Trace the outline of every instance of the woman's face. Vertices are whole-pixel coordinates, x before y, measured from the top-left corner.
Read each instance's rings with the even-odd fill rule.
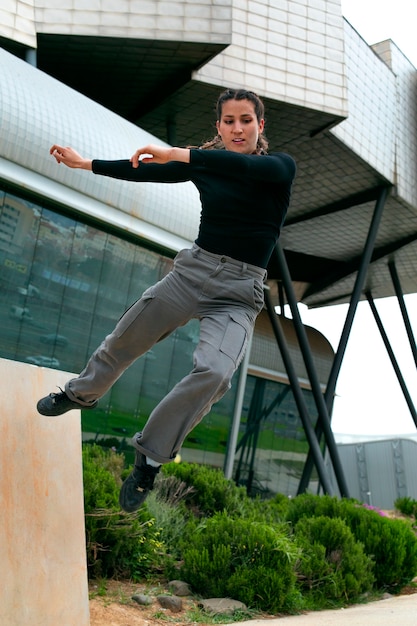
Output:
[[[221,137],[226,150],[247,154],[255,153],[259,134],[262,133],[264,126],[264,120],[257,121],[254,104],[249,100],[232,100],[234,99],[223,102],[221,119],[217,121],[216,125],[218,132]]]

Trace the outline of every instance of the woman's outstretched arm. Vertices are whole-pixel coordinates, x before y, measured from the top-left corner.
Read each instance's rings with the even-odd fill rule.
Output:
[[[56,160],[58,164],[62,163],[71,168],[77,168],[87,170],[92,170],[92,160],[83,158],[77,151],[70,147],[64,147],[54,144],[50,149],[50,153]]]
[[[131,164],[135,169],[139,166],[141,162],[145,163],[164,164],[173,161],[185,163],[190,163],[190,150],[186,148],[168,147],[150,144],[142,148],[139,148],[130,159]],[[50,149],[50,153],[56,160],[58,164],[62,163],[71,168],[77,168],[92,171],[92,159],[83,158],[78,152],[69,146],[65,147],[55,144]]]

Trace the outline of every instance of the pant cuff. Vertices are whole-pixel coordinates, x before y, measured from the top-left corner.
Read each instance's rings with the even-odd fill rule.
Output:
[[[164,464],[169,463],[173,461],[175,457],[165,457],[151,450],[149,450],[140,443],[140,441],[142,434],[141,432],[137,432],[133,437],[131,441],[133,447],[143,454],[147,457],[159,463]]]
[[[79,406],[89,407],[97,401],[93,400],[88,402],[83,400],[75,395],[72,391],[70,386],[71,382],[72,381],[70,381],[65,384],[64,389],[64,390],[66,394],[72,401],[76,402],[81,405]]]

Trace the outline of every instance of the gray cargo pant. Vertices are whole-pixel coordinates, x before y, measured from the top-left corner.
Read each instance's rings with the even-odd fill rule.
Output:
[[[147,351],[156,343],[193,318],[200,319],[200,339],[193,354],[193,370],[177,384],[154,409],[142,431],[134,436],[133,445],[144,454],[157,462],[166,463],[174,459],[188,433],[210,411],[212,404],[220,399],[230,387],[230,381],[242,358],[257,315],[263,307],[263,283],[267,274],[264,269],[228,257],[207,252],[194,244],[192,248],[180,251],[175,259],[173,268],[167,276],[144,292],[141,298],[126,311],[111,334],[107,336],[92,356],[80,375],[66,384],[65,391],[70,398],[87,406],[105,394],[131,363]]]

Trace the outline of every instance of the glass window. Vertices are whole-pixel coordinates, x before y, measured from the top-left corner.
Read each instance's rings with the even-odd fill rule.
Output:
[[[281,383],[252,376],[248,376],[246,385],[243,410],[234,469],[234,478],[238,484],[245,485],[249,493],[253,495],[260,494],[265,497],[275,493],[284,493],[295,497],[308,452],[309,446],[290,386]],[[302,390],[309,414],[313,421],[317,418],[317,411],[311,390]],[[317,475],[313,471],[311,486],[317,479]]]
[[[140,297],[144,290],[162,278],[172,267],[172,259],[131,241],[13,194],[0,190],[0,356],[76,373],[81,371],[94,350],[113,328],[124,311]],[[239,443],[235,463],[235,479],[246,486],[250,493],[295,493],[309,447],[288,385],[249,376],[246,388]],[[82,411],[83,439],[123,451],[128,462],[133,462],[134,452],[128,441],[145,423],[154,407],[193,368],[193,353],[199,339],[199,323],[194,320],[170,335],[131,365],[102,399],[96,411]],[[223,468],[237,392],[237,372],[231,389],[187,437],[182,452],[182,459]],[[315,415],[311,392],[305,391],[306,399],[311,415]]]
[[[35,358],[39,351],[39,335],[43,327],[41,292],[34,271],[34,261],[40,221],[41,210],[39,206],[12,194],[2,192],[0,199],[0,281],[1,296],[0,303],[0,317],[1,357],[25,360]]]

